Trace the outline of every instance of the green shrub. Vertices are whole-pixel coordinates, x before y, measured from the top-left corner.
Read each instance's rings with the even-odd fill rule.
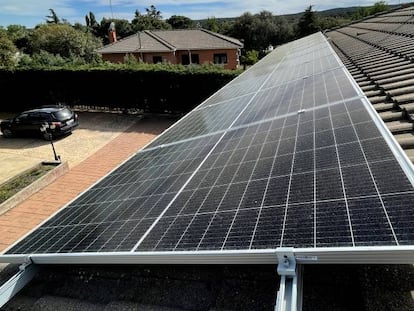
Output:
[[[135,109],[153,113],[182,113],[190,110],[236,76],[239,72],[219,69],[215,66],[179,66],[167,64],[148,65],[150,64],[138,63],[133,66],[104,63],[95,66],[89,65],[83,65],[75,67],[47,67],[40,69],[22,66],[13,70],[0,70],[0,81],[3,91],[3,96],[11,99],[0,103],[0,111],[19,111],[46,104],[53,104],[62,102],[72,106],[77,105],[108,108],[127,109]],[[51,58],[49,54],[43,54],[48,61],[59,62],[59,57]],[[41,61],[35,60],[39,66]]]
[[[247,51],[246,54],[241,56],[241,63],[249,66],[252,65],[254,65],[259,59],[259,52],[255,50],[250,50],[252,51]]]

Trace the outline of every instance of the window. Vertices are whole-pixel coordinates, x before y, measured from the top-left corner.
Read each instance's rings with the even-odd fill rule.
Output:
[[[198,64],[200,63],[199,58],[199,54],[191,54],[191,60],[193,64]]]
[[[54,115],[57,119],[62,120],[68,119],[72,117],[72,111],[66,108],[63,109],[58,111],[54,113]]]
[[[161,63],[162,63],[162,56],[153,56],[153,62],[154,64]]]
[[[19,115],[14,119],[21,121],[22,120],[26,120],[28,117],[28,113],[23,113]]]
[[[191,54],[191,63],[194,64],[199,64],[199,54]],[[189,59],[189,55],[187,54],[183,54],[182,57],[182,64],[184,65],[188,65],[190,64]]]
[[[227,59],[227,54],[225,53],[222,53],[218,54],[214,54],[214,64],[227,64],[228,60]]]

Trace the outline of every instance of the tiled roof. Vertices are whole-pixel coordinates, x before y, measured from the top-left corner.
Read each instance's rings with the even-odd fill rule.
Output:
[[[242,47],[242,43],[236,39],[225,36],[212,32],[202,29],[196,29],[192,30],[171,30],[165,31],[155,30],[150,32],[159,38],[164,40],[174,46],[177,50],[198,49],[209,49],[213,48],[218,49],[223,49],[238,48]]]
[[[96,51],[103,54],[112,53],[145,52],[167,52],[177,50],[188,50],[217,49],[237,49],[242,47],[243,45],[239,40],[202,29],[194,29],[190,30],[148,30],[135,34],[111,44],[104,46]]]
[[[105,46],[97,50],[98,53],[106,54],[109,53],[128,53],[140,51],[145,52],[149,52],[153,51],[160,52],[169,52],[173,50],[171,47],[153,38],[154,37],[145,32],[141,32],[120,40],[114,43]]]
[[[413,125],[414,117],[414,6],[413,6],[376,16],[326,33],[327,37],[331,39],[332,46],[371,102],[383,120],[412,161],[414,161],[414,129]]]

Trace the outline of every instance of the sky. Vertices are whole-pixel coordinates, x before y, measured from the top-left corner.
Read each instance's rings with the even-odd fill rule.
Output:
[[[33,27],[38,24],[45,22],[45,16],[49,14],[49,8],[54,9],[58,17],[67,19],[71,23],[77,22],[85,24],[85,15],[92,10],[99,22],[104,17],[124,18],[129,20],[133,18],[136,9],[145,14],[145,8],[153,4],[161,11],[163,18],[167,18],[173,15],[183,15],[195,19],[202,19],[210,17],[234,17],[239,16],[245,12],[257,13],[263,10],[271,11],[274,15],[278,15],[302,12],[312,3],[315,10],[319,11],[334,8],[356,6],[370,6],[379,0],[321,0],[317,1],[303,0],[184,0],[0,0],[0,26],[7,26],[13,24],[23,25],[27,27]],[[390,0],[387,4],[397,4],[401,1]],[[112,1],[112,10],[109,2]]]

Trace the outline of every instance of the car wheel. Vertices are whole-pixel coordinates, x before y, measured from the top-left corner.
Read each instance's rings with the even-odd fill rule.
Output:
[[[13,134],[11,130],[9,129],[4,129],[3,131],[2,129],[3,136],[7,138],[9,138],[13,136]]]

